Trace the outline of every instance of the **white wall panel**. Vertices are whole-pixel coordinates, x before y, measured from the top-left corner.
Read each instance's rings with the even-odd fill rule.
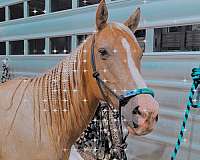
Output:
[[[29,1],[27,0],[0,0],[0,7],[3,6],[14,5],[12,4],[20,3],[25,1]]]
[[[79,8],[42,15],[31,17],[14,20],[0,23],[0,41],[22,39],[37,38],[42,37],[63,35],[70,34],[75,34],[88,32],[92,32],[95,28],[95,17],[96,5],[91,5],[93,6],[88,6]],[[198,0],[170,0],[150,1],[146,4],[142,3],[143,1],[128,0],[120,1],[115,1],[108,4],[110,16],[110,21],[117,21],[122,22],[130,16],[136,7],[141,6],[142,14],[140,26],[142,28],[148,28],[164,26],[177,25],[192,23],[200,23],[200,9],[199,11],[200,1]]]

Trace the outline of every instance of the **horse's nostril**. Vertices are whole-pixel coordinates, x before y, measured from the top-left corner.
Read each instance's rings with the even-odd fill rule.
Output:
[[[134,128],[138,128],[140,126],[138,124],[133,121],[133,126]]]
[[[158,120],[158,114],[155,118],[156,123]]]
[[[141,115],[141,112],[139,110],[139,106],[137,106],[133,109],[132,114],[137,114]]]

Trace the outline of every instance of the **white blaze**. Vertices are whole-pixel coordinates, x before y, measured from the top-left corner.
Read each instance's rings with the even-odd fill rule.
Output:
[[[136,66],[132,58],[132,55],[130,46],[128,42],[125,38],[121,38],[123,39],[121,40],[122,44],[126,51],[127,57],[128,66],[132,76],[132,78],[135,82],[137,86],[137,88],[143,88],[147,87],[142,77],[139,72],[139,71]]]

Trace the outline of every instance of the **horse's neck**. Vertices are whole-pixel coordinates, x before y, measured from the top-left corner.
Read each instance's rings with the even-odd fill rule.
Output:
[[[95,100],[88,83],[88,69],[84,62],[85,58],[87,58],[85,54],[83,54],[83,49],[81,46],[76,52],[72,54],[67,58],[63,60],[53,69],[49,73],[44,75],[43,78],[47,80],[40,84],[45,91],[46,103],[47,103],[46,108],[50,112],[45,112],[47,117],[48,124],[48,128],[53,139],[53,141],[57,147],[68,147],[73,144],[78,137],[84,130],[87,126],[89,122],[92,118],[94,114],[96,109],[97,101]]]

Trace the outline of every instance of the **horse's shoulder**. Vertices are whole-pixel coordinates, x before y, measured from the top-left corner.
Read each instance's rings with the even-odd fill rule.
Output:
[[[18,79],[9,80],[4,83],[1,83],[0,86],[0,91],[6,88],[10,88],[14,87],[21,81],[23,80],[20,78],[16,78]]]
[[[23,85],[23,81],[25,80],[29,80],[25,78],[16,78],[18,79],[9,80],[4,83],[0,84],[0,97],[11,97],[9,96],[13,94],[13,91],[14,93],[16,89],[21,88],[19,87]]]

